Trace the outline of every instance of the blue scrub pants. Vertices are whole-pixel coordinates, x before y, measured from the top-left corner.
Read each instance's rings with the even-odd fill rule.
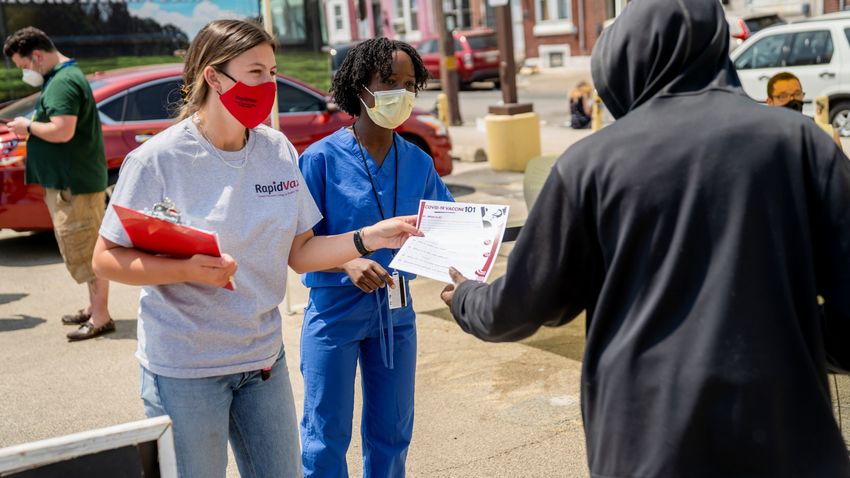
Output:
[[[394,369],[387,368],[381,355],[379,318],[374,296],[361,293],[363,300],[350,302],[343,313],[340,301],[325,308],[320,304],[325,301],[334,302],[333,297],[314,297],[322,289],[313,289],[305,315],[301,343],[301,370],[304,380],[304,414],[301,422],[302,460],[305,477],[348,477],[346,454],[352,431],[355,370],[359,359],[361,370],[363,405],[361,420],[364,478],[404,477],[407,451],[412,437],[416,356],[416,330],[411,307],[394,314],[394,361]],[[330,296],[351,288],[327,288]],[[384,321],[388,313],[384,307]]]

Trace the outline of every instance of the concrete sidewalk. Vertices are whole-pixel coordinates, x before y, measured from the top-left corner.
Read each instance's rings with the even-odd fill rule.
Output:
[[[452,156],[462,162],[482,162],[487,160],[487,145],[486,132],[483,119],[479,119],[475,124],[449,127],[449,132],[452,142]],[[541,138],[541,155],[555,155],[560,156],[569,146],[591,134],[590,129],[580,130],[574,130],[568,126],[547,124],[543,121],[540,128]]]

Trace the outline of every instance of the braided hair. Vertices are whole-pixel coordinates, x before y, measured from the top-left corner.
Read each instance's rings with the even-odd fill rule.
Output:
[[[347,55],[332,81],[331,90],[334,100],[341,110],[353,116],[359,116],[361,109],[359,94],[365,86],[371,82],[373,75],[377,72],[383,81],[387,81],[392,75],[393,53],[401,50],[410,57],[414,67],[415,85],[416,92],[420,91],[426,84],[429,76],[422,60],[417,51],[410,45],[404,42],[381,37],[364,41],[351,49]]]

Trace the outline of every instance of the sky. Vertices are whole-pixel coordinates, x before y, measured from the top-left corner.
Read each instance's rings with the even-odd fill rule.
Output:
[[[128,10],[134,16],[142,18],[150,18],[162,25],[173,24],[188,34],[190,42],[200,29],[212,20],[225,19],[255,17],[259,16],[258,0],[185,0],[181,1],[145,0],[145,1],[128,2]]]

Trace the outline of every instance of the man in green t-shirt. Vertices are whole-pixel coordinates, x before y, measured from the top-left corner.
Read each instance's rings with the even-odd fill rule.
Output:
[[[76,63],[60,53],[45,33],[33,27],[26,27],[7,37],[4,46],[4,54],[23,70],[23,81],[34,87],[41,87],[42,91],[32,117],[18,117],[8,123],[9,130],[26,140],[26,183],[39,184],[45,189],[45,202],[50,212],[57,241],[67,269],[78,283],[87,283],[89,291],[89,305],[76,313],[64,316],[62,322],[69,325],[80,325],[79,329],[68,334],[69,340],[83,340],[114,331],[115,327],[108,311],[108,281],[96,277],[91,266],[93,251],[104,212],[107,169],[100,120],[90,85]]]

